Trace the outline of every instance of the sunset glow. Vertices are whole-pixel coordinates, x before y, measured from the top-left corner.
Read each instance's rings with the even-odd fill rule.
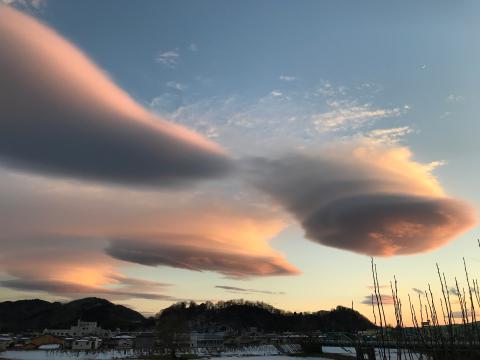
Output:
[[[437,262],[451,284],[468,269],[474,274],[480,270],[477,237],[480,198],[478,161],[480,124],[477,119],[479,65],[477,3],[441,5],[412,2],[397,4],[314,2],[237,1],[227,5],[218,0],[193,2],[175,1],[115,1],[0,0],[0,297],[2,301],[39,298],[57,302],[95,296],[119,302],[151,315],[178,301],[215,301],[239,298],[262,301],[295,312],[327,310],[342,304],[372,319],[371,260],[377,261],[386,307],[396,305],[389,283],[392,277],[398,278],[405,304],[411,292],[417,298],[437,277]],[[388,314],[388,321],[394,324],[396,315]]]

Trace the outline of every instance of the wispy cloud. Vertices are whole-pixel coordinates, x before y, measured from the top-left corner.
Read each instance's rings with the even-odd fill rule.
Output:
[[[297,78],[293,76],[285,75],[281,75],[280,74],[279,79],[286,82],[291,82],[296,80]]]
[[[217,288],[236,293],[253,294],[258,294],[279,295],[283,295],[286,293],[284,292],[280,292],[265,290],[252,289],[248,288],[243,288],[232,286],[220,285],[216,285],[215,288]]]
[[[0,280],[0,286],[20,291],[36,291],[45,292],[51,294],[73,298],[80,296],[105,296],[111,299],[141,299],[152,300],[175,301],[179,301],[180,299],[167,295],[151,292],[140,292],[129,289],[114,289],[96,286],[84,285],[73,282],[53,280],[35,279],[12,279],[8,280]]]
[[[463,103],[465,102],[465,98],[463,96],[454,94],[449,94],[446,99],[447,102],[457,104]]]
[[[180,91],[182,91],[186,89],[186,85],[183,84],[178,82],[172,81],[170,81],[166,83],[166,86],[173,89]]]
[[[46,6],[47,2],[47,0],[0,0],[0,6],[1,4],[13,6],[23,10],[32,11],[37,11],[42,9]]]
[[[412,128],[408,126],[404,126],[400,127],[380,129],[375,129],[370,131],[365,134],[365,136],[375,141],[387,144],[396,144],[407,135],[413,132]]]
[[[398,126],[388,131],[386,127],[374,132],[377,121],[400,117],[409,111],[409,106],[385,107],[377,105],[373,101],[379,87],[371,84],[355,87],[335,86],[324,80],[320,85],[304,91],[275,89],[265,96],[255,100],[248,100],[239,95],[221,96],[191,101],[187,101],[173,92],[160,95],[150,102],[152,110],[171,120],[193,128],[200,133],[215,140],[226,148],[239,154],[256,152],[268,149],[295,147],[305,147],[337,137],[346,138],[360,135],[391,142],[399,140],[411,131],[408,126]]]
[[[381,294],[378,300],[374,294],[373,299],[373,305],[376,305],[380,303],[384,305],[393,305],[394,303],[393,297],[391,295]],[[361,303],[367,305],[372,305],[372,295],[366,295],[362,301]]]
[[[179,60],[180,56],[178,49],[174,49],[176,50],[171,50],[158,53],[155,59],[156,62],[161,64],[170,68],[175,68]]]
[[[359,104],[355,101],[328,101],[327,104],[331,110],[326,112],[312,115],[312,121],[314,124],[317,131],[321,132],[344,131],[350,129],[357,129],[364,125],[383,118],[394,117],[401,115],[404,112],[399,108],[378,108],[369,103],[363,104]]]

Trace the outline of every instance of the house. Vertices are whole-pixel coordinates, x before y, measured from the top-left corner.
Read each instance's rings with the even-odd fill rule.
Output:
[[[97,325],[97,322],[89,322],[78,320],[77,325],[70,326],[70,329],[44,329],[43,334],[48,334],[57,336],[68,337],[76,337],[95,336],[104,338],[111,336],[111,331],[103,329]]]
[[[98,349],[101,345],[101,339],[100,339],[96,337],[89,337],[87,338],[83,338],[74,340],[72,343],[71,348],[73,350],[82,351],[94,350]]]
[[[135,337],[134,337],[127,335],[118,335],[111,338],[112,344],[114,348],[119,349],[129,349],[133,347],[134,343]]]

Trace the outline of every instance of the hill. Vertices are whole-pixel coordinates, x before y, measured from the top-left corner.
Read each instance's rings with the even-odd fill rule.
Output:
[[[68,303],[50,302],[36,299],[32,300],[8,301],[0,303],[0,331],[14,331],[41,330],[45,328],[55,329],[56,328],[67,328],[76,323],[79,318],[85,321],[95,321],[103,328],[113,330],[119,328],[123,330],[133,330],[148,324],[148,320],[141,314],[133,310],[121,305],[116,305],[106,300],[92,297],[73,301]]]
[[[36,299],[32,300],[8,301],[0,303],[0,332],[40,331],[46,328],[54,329],[63,328],[68,328],[80,319],[87,321],[96,321],[103,329],[137,330],[143,328],[153,328],[156,321],[160,330],[170,331],[197,331],[202,332],[228,330],[247,330],[252,327],[266,331],[287,331],[306,332],[318,330],[327,331],[354,331],[363,330],[375,327],[370,321],[359,313],[351,309],[339,306],[329,311],[293,313],[277,309],[270,305],[259,302],[251,302],[240,300],[222,301],[217,303],[207,302],[201,304],[180,302],[165,309],[157,314],[156,319],[146,318],[141,314],[124,306],[115,304],[103,299],[91,297],[77,300],[68,303],[50,302]]]
[[[241,300],[233,300],[231,301],[214,303],[208,302],[200,304],[190,303],[178,303],[167,308],[157,315],[158,323],[161,328],[163,323],[167,326],[183,324],[186,329],[202,332],[228,330],[226,329],[244,330],[254,327],[266,331],[284,331],[307,332],[318,330],[325,331],[358,331],[376,327],[366,317],[351,309],[339,306],[329,311],[321,311],[309,313],[305,312],[299,313],[282,311],[262,302],[249,302]]]

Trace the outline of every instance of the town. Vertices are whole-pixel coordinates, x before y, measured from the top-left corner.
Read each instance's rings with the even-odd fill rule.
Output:
[[[115,349],[119,350],[134,349],[147,352],[161,349],[176,348],[179,352],[204,353],[215,353],[244,349],[253,353],[274,354],[278,353],[293,354],[302,352],[301,344],[315,337],[319,339],[326,339],[326,335],[320,332],[309,335],[291,332],[275,333],[265,333],[253,327],[245,331],[237,331],[231,330],[222,332],[202,333],[196,332],[173,334],[176,338],[167,344],[165,340],[154,331],[136,332],[130,332],[114,331],[103,329],[95,322],[91,322],[78,320],[76,324],[67,329],[44,329],[42,333],[10,334],[0,334],[0,350],[14,349],[19,350],[60,350],[93,351],[103,349]],[[363,332],[364,336],[369,332]]]

